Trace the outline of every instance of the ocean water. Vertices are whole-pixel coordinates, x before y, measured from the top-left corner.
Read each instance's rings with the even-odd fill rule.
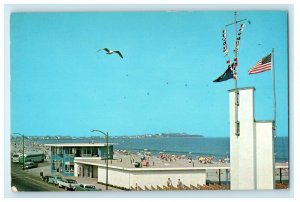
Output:
[[[148,151],[155,155],[159,154],[161,152],[173,154],[178,155],[186,155],[190,156],[194,158],[197,156],[213,156],[217,159],[225,158],[230,156],[230,138],[213,138],[191,137],[186,138],[178,137],[172,138],[110,138],[109,141],[111,143],[115,143],[114,148],[116,150],[125,150],[133,152],[141,152]],[[275,140],[275,162],[284,162],[288,161],[289,148],[288,141],[288,137],[277,137]],[[55,140],[41,140],[37,142],[41,143],[48,143],[81,142],[105,142],[105,138],[95,138],[91,139],[71,139],[63,140],[65,139]]]

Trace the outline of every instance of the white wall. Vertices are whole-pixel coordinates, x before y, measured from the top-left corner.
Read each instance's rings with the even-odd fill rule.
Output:
[[[236,190],[234,189],[242,190],[255,189],[256,187],[255,174],[256,176],[255,153],[255,144],[254,111],[254,88],[244,88],[239,90],[238,88],[239,94],[238,119],[240,123],[240,136],[236,136],[235,131],[235,91],[229,91],[230,107],[230,155],[231,177],[231,189]]]
[[[274,179],[274,152],[273,147],[274,149],[274,143],[272,127],[273,123],[269,121],[270,122],[256,122],[256,142],[257,172],[257,189],[274,189],[274,184],[275,186]]]
[[[230,103],[230,155],[231,177],[231,189],[236,190],[270,189],[274,189],[274,144],[272,126],[272,121],[254,121],[254,88],[243,88],[238,90],[239,94],[238,119],[240,122],[240,136],[235,136],[235,91],[233,90],[229,91]]]
[[[204,170],[183,171],[183,170],[172,171],[164,170],[166,171],[159,170],[161,171],[150,171],[136,172],[132,173],[131,184],[131,186],[134,186],[136,182],[140,187],[146,186],[150,187],[152,184],[154,187],[157,185],[161,186],[166,185],[167,179],[170,178],[174,186],[177,186],[178,178],[184,185],[188,186],[192,185],[197,186],[197,183],[198,184],[202,185],[206,183],[206,171]]]
[[[74,176],[77,177],[78,177],[78,173],[79,165],[78,163],[74,163]]]
[[[125,170],[119,169],[115,169],[109,168],[108,173],[108,184],[110,184],[121,187],[130,188],[130,179],[129,172]],[[106,183],[106,167],[98,167],[98,182]]]
[[[190,184],[195,186],[198,184],[202,185],[206,183],[206,169],[195,169],[189,170],[177,169],[179,170],[174,169],[170,170],[166,169],[131,169],[113,168],[109,168],[109,176],[108,183],[114,185],[128,188],[137,186],[136,184],[144,189],[144,186],[151,187],[152,184],[153,187],[166,185],[167,178],[170,178],[174,186],[177,186],[178,179],[180,179],[184,185],[190,186]],[[106,183],[106,167],[98,167],[98,182]]]

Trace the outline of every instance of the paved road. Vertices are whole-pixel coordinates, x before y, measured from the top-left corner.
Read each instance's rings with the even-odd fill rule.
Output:
[[[25,170],[26,171],[23,171],[20,165],[12,163],[11,166],[11,177],[12,181],[11,182],[11,186],[15,186],[16,187],[18,191],[64,191],[64,190],[54,186],[54,185],[43,182],[40,178],[29,173]]]

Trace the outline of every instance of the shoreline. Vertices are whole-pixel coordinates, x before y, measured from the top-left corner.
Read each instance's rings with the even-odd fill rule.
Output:
[[[148,149],[133,149],[129,148],[125,149],[115,148],[118,146],[115,146],[114,151],[114,156],[119,154],[128,155],[133,155],[137,156],[141,158],[146,155],[150,153],[152,157],[153,156],[154,156],[158,157],[160,154],[164,154],[166,161],[171,161],[181,159],[190,159],[193,161],[197,161],[201,158],[206,158],[210,159],[209,161],[213,163],[228,163],[230,162],[229,157],[227,151],[224,155],[218,154],[211,154],[197,153],[177,151],[156,150]],[[31,153],[32,152],[41,152],[45,154],[46,158],[46,159],[50,159],[51,154],[50,152],[50,148],[44,145],[47,143],[27,142],[25,140],[25,153],[27,152]],[[11,155],[14,153],[22,153],[22,141],[20,140],[18,141],[11,141]],[[275,163],[284,163],[288,162],[288,160],[284,158],[279,158],[281,159],[275,159]],[[117,155],[116,158],[118,158]]]

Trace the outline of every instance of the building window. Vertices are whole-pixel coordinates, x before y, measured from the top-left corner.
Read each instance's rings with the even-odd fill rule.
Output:
[[[81,149],[79,148],[74,148],[75,152],[75,157],[81,157],[82,153]]]
[[[63,154],[63,150],[62,147],[55,147],[54,150],[54,154],[57,155],[62,155]]]
[[[82,157],[91,157],[92,155],[92,149],[89,147],[84,147],[86,148],[82,148],[83,154],[82,152]]]
[[[86,154],[90,155],[91,153],[91,148],[89,147],[87,148],[86,149]]]
[[[62,151],[62,147],[51,147],[51,154],[54,155],[61,155],[63,150]]]
[[[65,173],[73,173],[74,171],[74,163],[67,163],[69,164],[65,164]]]
[[[60,172],[62,168],[62,161],[58,160],[53,160],[52,163],[52,170],[58,172]]]
[[[98,148],[94,147],[92,149],[92,156],[95,157],[99,157],[98,152]]]
[[[76,151],[75,148],[74,148],[69,147],[65,148],[65,154],[68,155],[73,156],[74,155]]]

